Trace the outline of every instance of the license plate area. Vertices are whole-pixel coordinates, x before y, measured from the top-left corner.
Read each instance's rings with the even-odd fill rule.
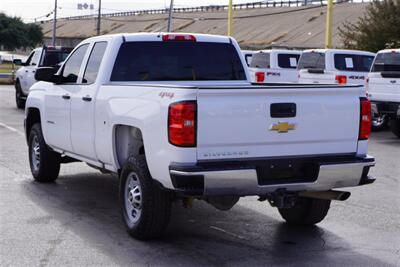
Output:
[[[257,164],[256,169],[257,172],[258,184],[261,185],[286,184],[291,183],[303,183],[314,182],[318,178],[319,170],[319,163],[313,162],[302,161],[288,160],[278,160],[276,161],[271,161],[265,162],[261,164]]]

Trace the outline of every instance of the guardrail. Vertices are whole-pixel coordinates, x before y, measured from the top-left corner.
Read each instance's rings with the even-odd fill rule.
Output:
[[[283,0],[279,1],[261,1],[248,3],[236,4],[233,5],[233,9],[236,10],[248,9],[276,7],[296,7],[310,5],[326,5],[327,1],[325,0]],[[168,13],[170,9],[151,9],[147,10],[132,11],[109,13],[100,15],[105,18],[110,17],[136,16],[140,15],[163,14]],[[212,5],[208,6],[189,7],[179,8],[173,8],[173,13],[182,13],[205,12],[214,12],[228,9],[228,5]],[[60,19],[70,20],[87,19],[97,17],[97,15],[83,15],[82,16],[78,16],[64,17]],[[342,3],[346,2],[353,3],[360,3],[371,2],[374,0],[336,0],[335,3]]]

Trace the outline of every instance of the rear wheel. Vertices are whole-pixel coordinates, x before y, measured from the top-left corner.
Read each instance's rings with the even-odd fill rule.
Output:
[[[57,179],[59,173],[61,157],[60,154],[53,151],[48,147],[44,140],[42,132],[40,123],[35,123],[32,127],[30,131],[29,138],[29,159],[31,171],[34,179],[39,182],[52,182]]]
[[[316,224],[322,221],[326,216],[330,207],[331,200],[318,199],[299,197],[296,204],[293,208],[282,208],[278,209],[280,214],[287,223],[297,225],[311,225]]]
[[[140,155],[135,157],[130,157],[124,166],[120,178],[120,185],[119,190],[120,202],[123,220],[129,234],[135,238],[142,240],[150,239],[160,236],[168,225],[171,211],[171,198],[170,194],[155,182],[150,175],[144,155]]]
[[[387,119],[385,115],[373,115],[372,122],[372,129],[373,131],[377,131],[381,130],[385,127],[387,123]]]
[[[15,84],[16,93],[15,91],[15,93],[16,105],[18,109],[23,109],[25,108],[25,104],[26,100],[22,98],[23,96],[22,90],[21,87],[20,82],[17,80]]]
[[[391,130],[396,136],[400,138],[400,120],[399,118],[397,119],[392,119],[390,122],[390,126]]]

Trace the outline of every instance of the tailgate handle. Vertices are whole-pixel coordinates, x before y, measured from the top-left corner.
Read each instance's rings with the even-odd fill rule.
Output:
[[[270,107],[270,113],[272,118],[285,118],[296,117],[296,104],[294,103],[272,103]]]

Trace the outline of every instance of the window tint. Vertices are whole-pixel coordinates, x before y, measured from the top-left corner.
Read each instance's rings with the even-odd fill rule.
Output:
[[[65,83],[76,83],[81,65],[89,44],[85,44],[81,46],[76,50],[73,53],[66,63],[64,64],[64,68],[62,74],[64,84]]]
[[[372,62],[374,58],[373,56],[362,55],[346,54],[335,54],[334,56],[334,60],[335,68],[339,70],[348,71],[365,72],[369,72]]]
[[[96,42],[91,52],[85,71],[83,78],[83,83],[94,83],[96,79],[97,75],[105,50],[107,46],[107,42]]]
[[[31,60],[30,65],[35,66],[39,65],[40,57],[41,57],[42,49],[37,49],[39,50],[36,50]]]
[[[62,62],[68,57],[69,53],[70,52],[60,51],[46,51],[43,61],[42,66],[55,66],[60,63]]]
[[[250,67],[257,68],[270,68],[270,53],[266,53],[260,52],[261,53],[254,54],[251,61],[250,66]]]
[[[299,60],[298,67],[298,69],[325,69],[325,53],[313,52],[306,52],[301,55],[301,56]]]
[[[278,54],[278,66],[281,68],[287,68],[296,69],[297,67],[298,61],[300,57],[300,55],[296,54]]]
[[[111,81],[157,81],[180,80],[246,80],[245,73],[242,64],[235,48],[232,44],[224,43],[190,42],[128,42],[121,45],[113,70],[111,77]]]
[[[391,52],[389,53],[381,53],[377,54],[374,64],[371,70],[371,72],[395,71],[400,71],[400,53],[396,52]]]

